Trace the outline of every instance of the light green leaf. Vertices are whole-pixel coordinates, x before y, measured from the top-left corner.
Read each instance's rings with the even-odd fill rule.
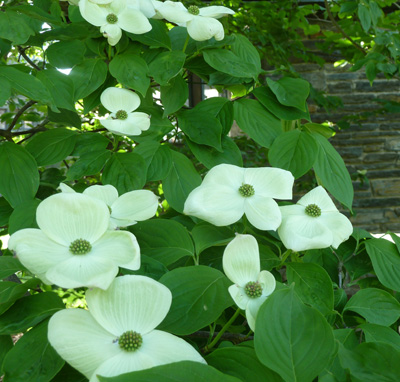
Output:
[[[398,333],[394,330],[389,327],[370,323],[366,323],[368,324],[363,324],[358,327],[363,330],[365,337],[366,342],[384,342],[393,346],[400,351],[400,337]]]
[[[172,293],[172,304],[169,312],[164,320],[157,328],[179,335],[185,335],[190,334],[210,324],[218,318],[224,310],[233,304],[233,302],[228,292],[228,288],[231,284],[224,274],[216,269],[210,267],[199,265],[174,269],[163,276],[159,281],[170,289]]]
[[[39,175],[36,162],[34,158],[29,152],[19,145],[9,142],[0,143],[0,165],[2,176],[0,176],[0,192],[13,208],[26,201],[32,200],[38,190],[39,184]]]

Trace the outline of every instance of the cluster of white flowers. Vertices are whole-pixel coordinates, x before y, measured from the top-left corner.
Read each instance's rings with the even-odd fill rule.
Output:
[[[148,0],[79,0],[79,7],[82,17],[91,24],[100,27],[100,31],[107,38],[110,45],[116,45],[122,37],[122,30],[135,34],[143,34],[150,31],[152,27],[148,19],[150,18],[165,19],[170,22],[187,28],[188,33],[193,40],[200,41],[208,40],[213,37],[217,40],[222,40],[224,37],[224,30],[222,25],[217,19],[235,12],[228,8],[221,6],[211,6],[203,8],[199,8],[196,6],[190,6],[187,8],[180,2]]]

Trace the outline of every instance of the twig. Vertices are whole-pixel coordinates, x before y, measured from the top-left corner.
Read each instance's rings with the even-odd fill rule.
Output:
[[[23,48],[20,46],[18,46],[18,51],[23,58],[35,69],[39,71],[42,70],[39,66],[38,66],[26,55],[25,50],[28,48]]]
[[[20,116],[30,107],[36,103],[38,102],[31,100],[30,101],[18,110],[12,121],[7,129],[8,132],[10,132],[16,124],[17,123]]]

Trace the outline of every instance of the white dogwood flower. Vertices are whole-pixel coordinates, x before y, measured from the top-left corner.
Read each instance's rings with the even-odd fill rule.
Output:
[[[74,193],[60,193],[49,197],[40,203],[37,209],[36,216],[37,223],[40,229],[22,229],[11,236],[9,242],[9,248],[16,252],[17,256],[23,265],[40,278],[45,284],[55,284],[63,288],[92,287],[107,289],[118,272],[119,266],[133,270],[140,269],[140,250],[136,238],[132,233],[125,231],[108,231],[110,215],[107,205],[103,202],[82,194]]]
[[[154,329],[163,321],[171,306],[172,296],[168,288],[153,279],[143,276],[126,275],[115,279],[108,290],[104,291],[97,289],[86,291],[86,298],[89,310],[77,309],[67,309],[59,311],[53,315],[49,322],[48,335],[49,341],[62,358],[88,378],[90,382],[99,382],[97,376],[111,377],[130,372],[154,367],[160,365],[187,360],[206,363],[200,355],[192,346],[182,339],[168,333]]]
[[[167,20],[181,26],[186,26],[189,36],[196,41],[204,41],[213,37],[217,40],[222,40],[224,37],[224,31],[223,26],[217,19],[227,15],[236,13],[232,10],[223,6],[212,6],[201,8],[193,5],[186,8],[181,2],[165,1],[156,8],[159,13]]]
[[[235,238],[227,245],[222,258],[224,271],[227,277],[234,283],[228,290],[232,298],[239,308],[245,310],[247,320],[250,328],[254,331],[256,318],[260,306],[275,289],[276,283],[274,276],[268,271],[260,271],[260,261],[258,244],[255,238],[250,235],[243,235],[237,234]]]
[[[282,223],[278,230],[279,235],[286,248],[296,251],[302,251],[310,249],[319,249],[331,246],[335,249],[352,234],[353,230],[352,224],[347,217],[339,212],[326,191],[322,186],[318,186],[305,195],[294,205],[280,207],[282,215]]]
[[[237,221],[245,214],[250,223],[255,227],[262,230],[276,230],[281,222],[281,215],[278,205],[273,199],[292,199],[293,175],[288,171],[276,168],[242,168],[227,164],[222,164],[214,167],[207,173],[201,185],[193,190],[189,195],[184,206],[184,213],[197,217],[218,226],[229,225]]]
[[[113,133],[119,135],[128,135],[135,136],[140,135],[142,131],[148,130],[150,126],[150,117],[148,114],[141,112],[132,112],[140,106],[140,97],[135,93],[128,90],[114,87],[110,87],[103,91],[100,98],[102,104],[107,110],[111,111],[109,117],[100,121],[103,126]]]
[[[94,185],[87,188],[83,191],[83,194],[100,200],[106,203],[110,211],[110,229],[114,229],[118,227],[125,227],[136,224],[137,222],[149,219],[155,215],[158,207],[158,198],[153,192],[146,190],[137,190],[131,191],[119,196],[116,188],[111,185]],[[75,192],[73,189],[65,184],[61,183],[59,189],[63,192]]]
[[[136,34],[142,34],[150,31],[152,27],[147,18],[140,10],[128,7],[127,0],[114,0],[105,4],[105,0],[97,0],[97,4],[90,0],[79,0],[79,6],[80,12],[83,18],[91,24],[100,27],[100,31],[107,38],[110,45],[116,45],[119,41],[122,35],[122,30]]]

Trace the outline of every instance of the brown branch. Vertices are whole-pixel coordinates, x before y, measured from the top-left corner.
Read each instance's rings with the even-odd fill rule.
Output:
[[[18,51],[20,54],[25,60],[28,63],[35,69],[39,71],[42,70],[39,66],[38,66],[26,55],[25,50],[28,48],[23,48],[20,46],[18,46]]]
[[[325,8],[328,14],[328,15],[332,22],[340,33],[348,40],[349,40],[354,47],[360,51],[365,55],[367,55],[367,52],[349,36],[340,26],[335,19],[329,7],[328,2],[327,0],[324,0]]]
[[[30,107],[36,103],[38,102],[31,100],[30,101],[18,110],[11,123],[7,129],[7,131],[11,131],[18,121],[19,117]]]

